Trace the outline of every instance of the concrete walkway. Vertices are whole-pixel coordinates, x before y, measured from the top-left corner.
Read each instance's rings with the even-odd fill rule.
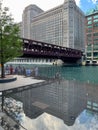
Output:
[[[1,127],[0,125],[0,130],[5,130]]]
[[[41,83],[45,81],[45,80],[36,79],[32,77],[27,77],[19,75],[14,75],[14,76],[15,78],[16,76],[17,80],[10,82],[0,83],[0,92],[5,91],[3,90],[8,90],[12,89],[26,86],[38,83]],[[10,126],[14,127],[16,123],[17,122],[14,122],[11,118],[6,115],[4,117],[7,123],[11,125]],[[0,130],[4,130],[4,128],[0,126]],[[10,75],[9,78],[13,77],[13,76],[13,75]],[[0,118],[2,115],[2,113],[0,113]]]
[[[46,80],[35,79],[32,77],[28,77],[17,75],[15,75],[17,78],[18,79],[12,82],[4,83],[0,83],[0,92],[1,92],[5,90],[16,88],[18,88],[24,86],[31,85],[32,84],[44,82]]]

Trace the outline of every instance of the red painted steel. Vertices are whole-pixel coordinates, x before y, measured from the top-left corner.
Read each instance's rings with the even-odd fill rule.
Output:
[[[23,39],[23,56],[34,57],[40,57],[44,58],[42,57],[49,58],[58,58],[64,60],[68,59],[72,60],[70,59],[76,60],[81,59],[82,55],[82,51],[78,50],[65,47],[60,46],[47,43],[39,41],[27,39],[23,38],[22,41]]]

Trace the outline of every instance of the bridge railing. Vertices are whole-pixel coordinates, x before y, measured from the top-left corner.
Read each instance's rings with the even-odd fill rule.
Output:
[[[57,58],[58,57],[74,57],[81,58],[82,56],[82,51],[70,48],[60,46],[46,43],[45,42],[35,41],[36,40],[23,39],[23,51],[24,55],[28,55],[31,56],[29,55],[36,56],[43,56],[52,57],[52,56]]]

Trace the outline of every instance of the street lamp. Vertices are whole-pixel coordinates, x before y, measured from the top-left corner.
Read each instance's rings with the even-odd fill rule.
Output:
[[[3,33],[2,30],[3,32],[2,19],[2,6],[1,8],[2,4],[0,0],[0,57],[1,71],[1,78],[4,78],[5,77],[4,73],[4,69],[3,58],[3,42],[2,39],[3,41],[2,37]]]
[[[2,67],[1,72],[1,77],[4,78],[4,72],[3,59],[3,51],[2,38],[2,27],[0,30],[0,50],[1,54],[0,52],[1,57],[0,55],[1,60],[0,58],[1,62],[1,69]],[[1,25],[1,21],[0,23]]]

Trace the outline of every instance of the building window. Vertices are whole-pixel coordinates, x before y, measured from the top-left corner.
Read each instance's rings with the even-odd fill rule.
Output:
[[[98,27],[98,23],[93,25],[95,26],[93,27]]]
[[[92,26],[90,25],[88,25],[87,28],[92,28]]]
[[[87,46],[87,51],[91,51],[92,49],[92,48],[91,44]]]
[[[92,32],[92,29],[88,29],[87,32],[90,33]]]
[[[94,44],[93,50],[96,51],[98,51],[98,43],[96,44]]]
[[[87,53],[87,57],[91,57],[91,53],[89,53],[91,52]]]
[[[88,17],[87,20],[91,20],[92,18],[93,17]]]
[[[91,37],[92,34],[87,34],[88,37]]]
[[[93,21],[94,23],[98,22],[98,19],[94,19]]]
[[[98,18],[98,15],[93,16],[94,20],[96,18]]]
[[[94,57],[98,57],[98,52],[94,52],[93,55]]]
[[[88,24],[92,24],[92,21],[88,21]]]
[[[98,33],[94,33],[93,36],[98,36]]]

